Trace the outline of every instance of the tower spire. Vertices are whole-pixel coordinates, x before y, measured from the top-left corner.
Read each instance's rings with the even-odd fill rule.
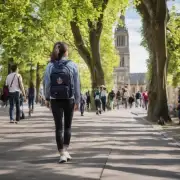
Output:
[[[118,30],[126,30],[125,16],[122,10],[121,13],[121,14],[119,18],[120,22],[120,24],[118,24],[117,29]]]
[[[123,27],[125,27],[125,17],[123,13],[124,12],[121,12],[120,19]]]

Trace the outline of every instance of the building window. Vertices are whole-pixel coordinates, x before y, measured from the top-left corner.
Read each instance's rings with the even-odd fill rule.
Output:
[[[116,43],[117,47],[124,46],[125,46],[125,36],[117,36]]]
[[[125,46],[125,36],[120,36],[120,46]]]
[[[125,64],[124,60],[124,56],[121,58],[120,67],[124,67]]]
[[[120,45],[120,36],[117,36],[117,47],[121,46]]]

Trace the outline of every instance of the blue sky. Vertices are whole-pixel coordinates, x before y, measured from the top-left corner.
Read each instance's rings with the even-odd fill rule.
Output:
[[[126,13],[126,24],[129,31],[130,47],[130,71],[133,72],[145,72],[147,71],[146,60],[148,58],[148,54],[146,50],[142,47],[140,46],[141,40],[141,35],[140,31],[141,25],[141,21],[140,17],[136,11],[134,9],[130,8],[129,8]],[[177,11],[180,11],[180,0],[176,0],[174,1],[170,1],[168,2],[168,6],[170,9],[173,5],[176,7]]]

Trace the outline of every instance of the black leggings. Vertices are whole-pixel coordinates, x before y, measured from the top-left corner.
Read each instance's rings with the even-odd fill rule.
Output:
[[[71,127],[73,115],[74,109],[74,101],[73,99],[67,100],[57,100],[53,99],[52,101],[51,99],[51,106],[54,119],[55,123],[56,131],[56,141],[58,149],[58,150],[62,150],[64,147],[64,145],[68,147],[70,143],[71,135]],[[64,115],[64,127],[63,124],[63,113]]]

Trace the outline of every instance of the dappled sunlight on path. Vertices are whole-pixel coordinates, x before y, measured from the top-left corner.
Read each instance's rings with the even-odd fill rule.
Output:
[[[55,142],[54,123],[50,112],[46,109],[42,107],[38,107],[35,113],[31,119],[27,119],[16,125],[9,125],[7,119],[0,118],[0,175],[0,179],[5,180],[11,180],[14,176],[16,180],[33,179],[41,180],[58,179],[66,180],[70,179],[75,180],[85,179],[92,180],[90,179],[115,180],[119,179],[130,180],[151,180],[168,179],[166,180],[180,179],[180,148],[172,140],[166,139],[156,130],[149,124],[141,119],[135,119],[129,110],[120,109],[119,111],[108,112],[99,116],[92,113],[85,113],[85,117],[81,117],[79,113],[75,113],[75,117],[73,121],[72,137],[71,146],[69,150],[74,160],[65,164],[58,164],[58,155]]]

